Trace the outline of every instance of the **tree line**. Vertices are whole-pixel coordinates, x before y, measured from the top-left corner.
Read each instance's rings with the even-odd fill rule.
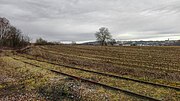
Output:
[[[98,32],[95,33],[95,37],[97,38],[97,43],[98,41],[99,45],[105,46],[109,45],[113,45],[116,44],[116,40],[112,38],[112,37],[111,33],[110,33],[108,28],[104,27],[101,27]],[[35,45],[57,45],[62,43],[56,42],[49,42],[41,38],[37,38],[39,39],[36,39]],[[76,45],[76,42],[74,41],[73,40],[71,44],[73,45]]]
[[[28,45],[29,43],[30,45],[30,38],[27,36],[23,35],[20,29],[18,29],[14,26],[10,25],[9,21],[5,18],[0,18],[0,47],[8,47],[15,48],[24,47]]]
[[[23,35],[20,29],[18,29],[14,26],[12,26],[6,18],[1,18],[0,16],[0,48],[4,47],[19,48],[24,47],[30,44],[30,38],[27,36]],[[105,27],[102,27],[98,29],[100,30],[96,32],[95,35],[96,38],[98,43],[99,43],[99,45],[105,46],[109,45],[113,45],[117,43],[115,39],[114,40],[110,32],[109,33],[109,29]],[[49,42],[41,38],[38,38],[35,43],[35,45],[58,45],[63,43],[57,42]],[[180,40],[179,40],[173,44],[171,45],[180,46]],[[73,45],[77,43],[73,41],[72,43]]]
[[[58,45],[62,43],[59,42],[47,42],[49,41],[42,39],[44,38],[40,38],[36,39],[35,45]]]
[[[21,30],[16,28],[16,27],[11,25],[9,21],[9,20],[5,19],[7,18],[1,18],[0,16],[0,48],[3,47],[10,47],[15,48],[24,47],[30,44],[30,39],[29,37],[22,34]],[[99,30],[99,32],[96,32],[95,35],[97,39],[97,40],[100,44],[101,45],[105,46],[110,44],[111,45],[115,44],[116,42],[116,40],[112,38],[112,36],[108,29],[109,28],[101,27]],[[38,38],[35,43],[35,45],[50,45],[59,44],[61,43],[55,42],[49,42],[41,38]]]

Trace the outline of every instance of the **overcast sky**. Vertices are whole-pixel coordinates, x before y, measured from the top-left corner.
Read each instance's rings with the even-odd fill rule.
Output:
[[[113,36],[117,40],[162,40],[170,38],[171,39],[180,39],[180,0],[0,0],[0,17],[5,17],[9,19],[12,25],[17,27],[34,39],[41,37],[47,40],[52,41],[76,41],[95,40],[94,34],[101,26],[108,27]]]

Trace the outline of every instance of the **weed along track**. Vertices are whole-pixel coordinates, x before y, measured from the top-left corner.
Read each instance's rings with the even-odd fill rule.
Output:
[[[139,98],[148,100],[153,101],[162,101],[155,98],[146,96],[139,94],[126,90],[121,89],[116,87],[111,86],[101,83],[97,82],[92,80],[86,79],[72,75],[68,74],[69,73],[64,73],[56,70],[45,68],[42,67],[28,62],[26,62],[16,58],[12,58],[14,59],[22,62],[26,64],[27,64],[40,68],[48,70],[54,73],[70,77],[74,79],[81,80],[81,81],[91,83],[96,85],[101,86],[108,89],[120,91],[129,95],[138,97]]]
[[[12,57],[15,59],[19,61],[23,60],[22,62],[26,63],[27,64],[33,65],[33,66],[42,68],[47,69],[55,73],[61,74],[64,75],[87,82],[98,85],[103,86],[103,87],[115,90],[118,90],[127,94],[139,97],[144,99],[153,100],[157,100],[155,101],[161,100],[178,99],[178,94],[180,90],[179,88],[158,84],[147,82],[142,81],[129,78],[126,78],[114,75],[104,73],[88,70],[83,69],[70,66],[62,65],[45,61],[40,60],[36,60],[31,58],[16,56],[15,56],[16,58]],[[177,95],[172,97],[171,94],[175,95]]]
[[[61,66],[65,68],[68,68],[81,71],[86,72],[97,74],[104,76],[115,78],[120,79],[127,80],[139,83],[141,83],[154,86],[167,88],[168,89],[173,89],[179,91],[180,91],[180,88],[179,87],[175,87],[166,85],[160,84],[149,82],[144,81],[130,78],[128,78],[116,75],[104,73],[102,72],[94,71],[86,69],[74,67],[72,66],[64,65],[56,63],[46,61],[37,59],[31,58],[21,55],[18,56],[23,57],[31,60],[35,60],[40,62],[44,62],[50,64],[58,66]]]

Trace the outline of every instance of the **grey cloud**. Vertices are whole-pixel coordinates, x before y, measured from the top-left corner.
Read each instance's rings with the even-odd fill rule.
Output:
[[[180,39],[180,28],[179,30],[180,22],[180,0],[11,0],[0,0],[0,16],[6,17],[10,19],[11,23],[21,29],[25,33],[34,39],[42,36],[44,38],[51,41],[56,40],[82,40],[95,40],[94,34],[99,28],[103,26],[108,27],[113,35],[117,39],[129,40],[136,39],[144,39],[155,38],[157,37],[161,39],[168,37],[171,38]]]

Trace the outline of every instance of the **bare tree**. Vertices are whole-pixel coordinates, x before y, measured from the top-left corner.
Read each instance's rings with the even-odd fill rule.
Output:
[[[5,18],[0,18],[0,46],[3,47],[13,47],[11,48],[23,47],[29,44],[30,42],[30,41],[29,37],[22,35],[22,32],[18,29],[15,27],[10,25],[8,20]]]
[[[111,33],[109,32],[108,28],[102,27],[99,29],[99,32],[96,32],[95,35],[97,39],[97,42],[98,40],[101,44],[102,45],[107,45],[107,42],[112,39]]]
[[[36,43],[34,44],[39,45],[47,45],[49,43],[47,41],[41,38],[37,38],[39,39],[36,39]]]
[[[5,19],[7,18],[1,18],[0,16],[0,35],[2,35],[6,33],[9,29],[10,23],[9,25],[9,20]]]
[[[1,18],[0,16],[0,46],[2,46],[4,40],[3,39],[7,34],[7,33],[10,29],[9,19],[8,21],[6,18]]]

